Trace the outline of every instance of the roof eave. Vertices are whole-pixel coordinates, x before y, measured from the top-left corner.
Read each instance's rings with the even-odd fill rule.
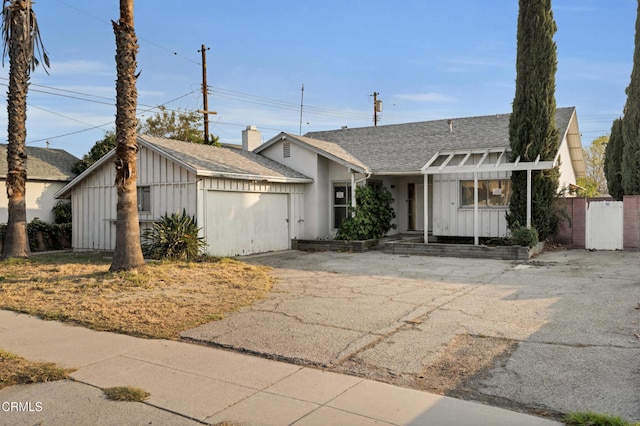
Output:
[[[373,169],[371,172],[372,175],[396,176],[412,176],[421,175],[421,169],[411,170],[389,170]]]
[[[582,145],[578,122],[577,121],[577,113],[574,107],[566,130],[564,135],[563,135],[567,142],[572,164],[576,177],[577,178],[586,177],[586,163],[584,157],[584,153]]]
[[[319,148],[309,144],[293,135],[283,132],[260,146],[269,144],[269,146],[281,140],[288,139],[300,145],[301,145],[315,153],[362,174],[372,174],[371,170],[367,167],[363,165],[359,165],[339,157]]]
[[[252,152],[258,154],[267,148],[271,146],[276,143],[282,139],[282,137],[287,135],[288,134],[284,132],[280,132],[280,133],[270,139],[262,144],[255,148]]]
[[[152,151],[156,152],[158,154],[167,158],[188,170],[189,171],[197,174],[198,169],[192,165],[180,159],[163,149],[159,146],[150,141],[145,140],[143,135],[137,135],[137,141]]]
[[[220,172],[204,170],[198,170],[195,174],[199,177],[206,177],[221,178],[241,180],[252,181],[261,181],[273,183],[312,183],[314,179],[308,178],[299,178],[280,176],[272,176],[248,174],[227,172]]]
[[[88,175],[100,167],[105,163],[111,159],[115,154],[115,148],[114,148],[102,157],[83,172],[72,180],[60,190],[54,194],[54,199],[69,198],[67,193],[71,191],[76,185]]]

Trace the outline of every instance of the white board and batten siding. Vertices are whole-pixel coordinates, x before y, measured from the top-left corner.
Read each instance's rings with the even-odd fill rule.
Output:
[[[146,147],[142,146],[138,155],[138,187],[150,186],[150,211],[139,211],[141,233],[162,215],[186,211],[187,215],[195,216],[199,227],[208,244],[207,254],[218,256],[227,256],[285,249],[290,248],[290,238],[304,238],[304,184],[284,183],[200,176],[192,171]],[[115,249],[117,191],[114,186],[115,174],[113,162],[109,161],[84,178],[73,190],[72,199],[74,215],[73,228],[73,246],[75,250],[111,250]]]
[[[115,245],[115,224],[110,221],[115,220],[116,214],[117,194],[114,186],[115,172],[113,163],[109,162],[84,179],[82,183],[76,186],[73,190],[71,198],[73,215],[72,228],[72,245],[75,250],[111,250]]]
[[[72,243],[75,250],[113,250],[115,246],[117,192],[114,185],[115,173],[114,163],[110,161],[95,170],[73,189],[72,206],[74,214]],[[165,213],[181,212],[184,207],[189,215],[196,215],[196,175],[150,150],[143,146],[139,152],[137,168],[138,175],[137,186],[150,186],[151,192],[151,210],[147,212],[138,212],[142,230]]]
[[[592,250],[623,250],[624,240],[623,230],[624,228],[624,203],[621,201],[589,201],[587,204],[586,214],[585,237],[585,248]]]
[[[433,176],[433,201],[431,206],[433,219],[433,236],[453,236],[474,237],[474,208],[461,208],[460,180],[474,180],[473,173],[450,174],[437,174]],[[507,235],[508,229],[506,218],[507,207],[496,207],[486,208],[480,207],[478,211],[479,217],[479,237],[503,237]],[[510,172],[494,172],[490,173],[479,173],[478,180],[485,180],[510,179]]]
[[[138,158],[138,186],[149,186],[151,190],[151,210],[147,212],[140,212],[139,217],[142,223],[148,223],[158,219],[163,214],[181,213],[184,209],[188,215],[196,216],[196,202],[197,180],[196,174],[188,170],[176,163],[143,146],[140,151]]]

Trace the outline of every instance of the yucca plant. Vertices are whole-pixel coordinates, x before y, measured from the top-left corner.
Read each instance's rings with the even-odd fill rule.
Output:
[[[198,228],[194,217],[187,215],[186,210],[181,213],[164,214],[151,228],[144,231],[142,249],[145,256],[156,259],[191,260],[195,259],[201,255],[206,245],[205,238],[197,236],[200,228]]]

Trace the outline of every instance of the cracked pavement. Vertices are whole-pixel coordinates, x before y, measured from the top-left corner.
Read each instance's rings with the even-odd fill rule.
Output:
[[[270,266],[277,280],[269,297],[228,317],[182,333],[183,338],[272,358],[444,393],[507,407],[555,416],[571,411],[588,410],[621,416],[631,421],[640,421],[640,275],[639,252],[593,252],[574,250],[547,252],[528,262],[390,255],[375,251],[364,253],[304,252],[290,251],[243,257],[246,262]],[[449,381],[441,390],[428,373],[439,366],[438,377]]]

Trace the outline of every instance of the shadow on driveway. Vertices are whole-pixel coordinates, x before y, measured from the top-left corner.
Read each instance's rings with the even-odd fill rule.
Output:
[[[247,262],[270,266],[277,281],[269,297],[226,318],[182,333],[186,339],[406,386],[555,417],[561,412],[592,410],[640,421],[640,314],[640,254],[633,252],[558,251],[545,253],[529,262],[389,255],[378,252],[350,253],[288,251],[242,258]]]

